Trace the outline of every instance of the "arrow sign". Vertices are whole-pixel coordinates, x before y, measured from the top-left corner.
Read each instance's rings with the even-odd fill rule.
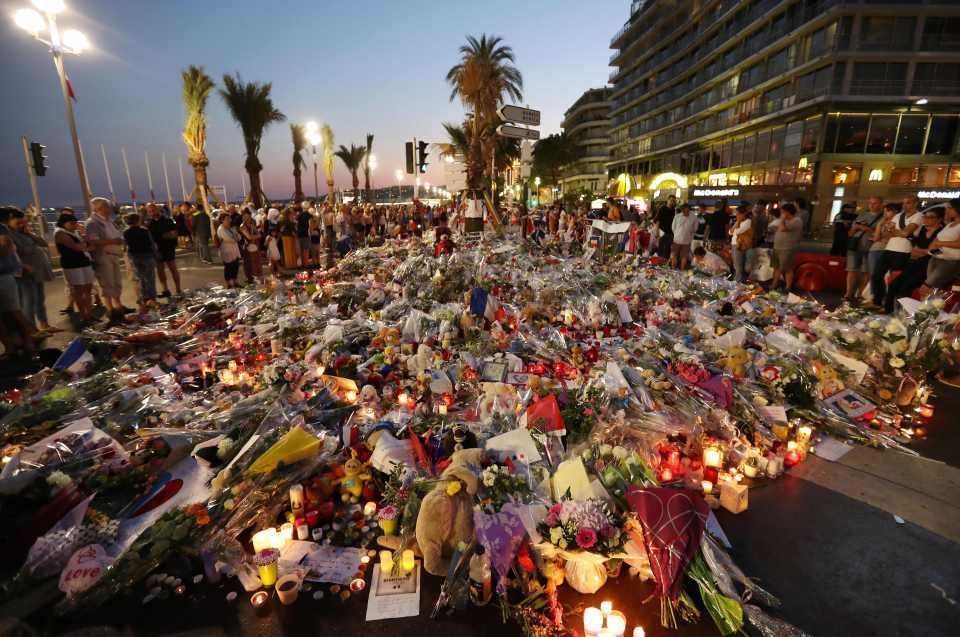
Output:
[[[503,124],[497,127],[497,133],[502,136],[507,137],[530,140],[538,140],[540,136],[539,130],[523,128],[507,124]]]
[[[504,105],[499,109],[498,113],[504,121],[536,126],[540,126],[541,116],[540,111],[512,105]]]

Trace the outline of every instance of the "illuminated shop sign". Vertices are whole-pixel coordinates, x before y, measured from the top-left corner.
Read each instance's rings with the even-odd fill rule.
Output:
[[[736,197],[740,196],[740,189],[736,188],[698,188],[693,190],[692,197]]]
[[[917,196],[922,199],[951,199],[960,197],[960,190],[942,191],[924,190],[918,192]]]

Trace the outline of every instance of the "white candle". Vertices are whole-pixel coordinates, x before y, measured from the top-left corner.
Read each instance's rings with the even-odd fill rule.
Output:
[[[271,339],[270,342],[271,350],[271,354],[275,355],[279,355],[281,352],[281,343],[280,339]]]
[[[613,606],[612,601],[606,600],[601,603],[600,607],[601,611],[605,617],[609,615],[613,611]]]
[[[441,415],[447,415],[448,411],[447,405],[443,403],[441,403],[438,408],[438,413]]]
[[[626,627],[626,619],[624,614],[619,611],[611,611],[607,617],[607,629],[612,633],[613,637],[623,637]]]
[[[701,484],[704,495],[708,495],[712,493],[713,487],[713,483],[708,480],[702,480]]]
[[[297,514],[304,509],[304,487],[298,483],[291,486],[289,490],[289,497],[292,511]]]
[[[366,517],[370,517],[374,515],[377,510],[377,506],[375,502],[371,501],[364,504],[364,514]]]
[[[276,529],[271,527],[271,528],[264,529],[254,534],[251,539],[255,553],[268,548],[274,548],[276,543],[275,539],[276,533]]]
[[[633,629],[633,637],[645,637],[645,632],[643,628],[644,627],[638,626]]]
[[[589,636],[598,636],[603,626],[604,617],[602,611],[595,607],[589,607],[585,609],[583,620],[585,634]]]

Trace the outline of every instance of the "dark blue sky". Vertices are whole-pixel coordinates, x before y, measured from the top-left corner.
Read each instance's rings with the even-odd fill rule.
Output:
[[[515,49],[517,66],[524,75],[525,103],[543,111],[542,134],[558,131],[563,112],[586,89],[606,83],[609,40],[627,17],[629,0],[398,1],[186,0],[67,0],[67,11],[58,18],[61,29],[74,27],[86,32],[94,50],[67,60],[67,68],[79,101],[75,109],[93,192],[107,194],[100,144],[105,144],[117,196],[127,191],[119,147],[125,146],[138,197],[147,192],[144,152],[149,151],[156,195],[165,198],[160,156],[166,152],[174,198],[179,189],[175,157],[186,158],[181,136],[180,71],[190,64],[202,65],[219,85],[223,74],[239,71],[245,80],[272,81],[274,104],[293,121],[319,120],[332,124],[337,144],[363,143],[365,132],[375,133],[374,151],[379,162],[374,185],[395,184],[394,170],[402,166],[402,142],[412,137],[443,142],[442,121],[459,122],[464,111],[458,102],[449,103],[444,74],[457,60],[457,49],[467,34],[496,33]],[[50,57],[42,46],[16,27],[8,16],[30,0],[0,0],[5,19],[0,27],[0,54],[5,98],[0,101],[0,200],[26,204],[30,195],[19,139],[21,134],[47,145],[50,169],[39,185],[44,206],[78,202],[80,197],[63,105]],[[241,134],[216,94],[208,106],[208,149],[211,184],[224,184],[231,198],[240,192],[243,151]],[[285,122],[267,130],[261,154],[265,190],[269,196],[286,197],[292,193],[290,130]],[[337,160],[337,186],[349,186],[349,176]],[[439,166],[433,163],[426,179],[432,183],[441,182]],[[313,195],[312,175],[305,178],[304,190]],[[185,177],[190,188],[191,174],[184,160]]]

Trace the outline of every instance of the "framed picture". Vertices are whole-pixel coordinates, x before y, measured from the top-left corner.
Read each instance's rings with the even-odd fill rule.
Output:
[[[506,381],[508,384],[520,386],[526,386],[528,380],[531,376],[531,374],[525,373],[520,373],[512,372],[507,374]]]
[[[485,362],[482,367],[481,372],[481,380],[487,382],[503,382],[506,376],[507,370],[507,364],[504,362]]]
[[[852,390],[847,389],[831,396],[824,401],[826,404],[839,413],[849,418],[855,419],[862,417],[876,409],[875,405]]]

